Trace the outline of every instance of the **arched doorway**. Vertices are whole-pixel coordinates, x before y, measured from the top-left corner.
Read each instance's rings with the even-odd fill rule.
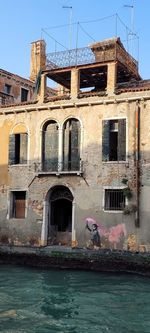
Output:
[[[71,243],[72,229],[72,207],[73,197],[71,192],[67,187],[63,186],[56,186],[50,191],[49,200],[49,209],[48,230],[48,244],[51,245],[68,245],[68,247]]]

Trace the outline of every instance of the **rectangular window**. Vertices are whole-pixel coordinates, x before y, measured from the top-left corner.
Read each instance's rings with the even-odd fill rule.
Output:
[[[11,85],[7,84],[6,83],[4,87],[4,91],[6,94],[10,94],[11,92]]]
[[[125,197],[123,191],[123,189],[105,189],[105,202],[104,209],[107,210],[118,211],[122,211],[125,207]]]
[[[102,146],[102,160],[105,161],[125,161],[126,159],[126,119],[114,119],[112,120],[103,120],[103,125]]]
[[[12,205],[11,209],[10,218],[25,218],[26,199],[26,192],[24,191],[13,191],[15,192],[10,192],[12,193],[12,197],[11,199]]]
[[[26,133],[22,133],[20,134],[14,134],[10,135],[9,142],[9,163],[10,165],[17,164],[26,164],[27,162],[27,150],[28,138],[28,134]]]
[[[24,88],[21,88],[21,102],[24,102],[28,100],[28,90]]]

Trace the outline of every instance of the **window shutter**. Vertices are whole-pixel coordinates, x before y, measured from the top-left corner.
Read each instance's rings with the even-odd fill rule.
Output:
[[[28,134],[26,133],[22,133],[24,134],[20,134],[20,164],[26,164],[27,162],[27,152],[28,138]]]
[[[9,165],[11,165],[15,164],[15,134],[11,134],[9,137]]]
[[[103,120],[102,123],[102,160],[105,161],[109,161],[109,129],[110,125],[109,127],[110,121],[108,120]]]
[[[121,161],[125,161],[126,159],[126,119],[119,119],[118,122],[118,160]]]
[[[63,132],[63,168],[64,170],[68,170],[70,166],[70,161],[69,150],[70,146],[69,148],[70,142],[70,124],[68,120],[64,127]]]
[[[70,138],[71,142],[70,143],[71,149],[70,156],[71,154],[70,159],[71,165],[71,170],[79,170],[80,154],[80,126],[79,121],[73,120],[72,119],[71,133]]]
[[[45,151],[44,158],[45,156],[44,163],[44,167],[45,171],[57,171],[58,169],[58,130],[57,125],[56,123],[52,123],[48,125],[46,130],[45,133]]]

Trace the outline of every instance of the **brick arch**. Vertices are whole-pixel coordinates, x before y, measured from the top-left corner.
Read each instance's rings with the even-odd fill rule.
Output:
[[[28,129],[24,123],[19,123],[17,124],[12,128],[11,133],[12,134],[24,133],[28,133]]]

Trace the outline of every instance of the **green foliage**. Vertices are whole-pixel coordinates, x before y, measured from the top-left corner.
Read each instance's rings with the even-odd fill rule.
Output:
[[[132,197],[132,192],[130,188],[128,187],[127,187],[123,189],[123,193],[126,198],[130,200]]]
[[[127,178],[123,178],[122,181],[123,184],[127,185],[128,181],[128,179]]]

